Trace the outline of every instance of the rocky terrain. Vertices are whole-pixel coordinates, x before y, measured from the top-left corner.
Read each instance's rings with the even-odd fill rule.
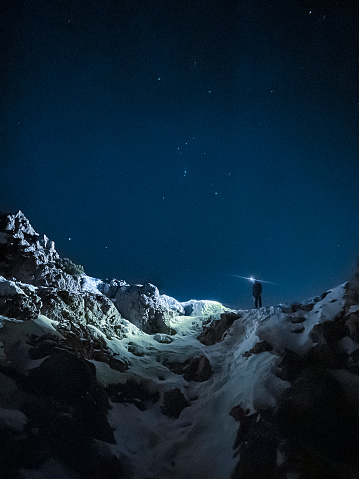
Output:
[[[0,477],[5,479],[86,478],[181,479],[332,478],[359,479],[358,437],[359,433],[359,274],[346,283],[305,302],[244,311],[232,311],[215,302],[193,300],[183,303],[164,295],[152,284],[132,285],[117,279],[98,279],[87,276],[82,267],[57,254],[54,242],[36,232],[21,211],[0,217]]]

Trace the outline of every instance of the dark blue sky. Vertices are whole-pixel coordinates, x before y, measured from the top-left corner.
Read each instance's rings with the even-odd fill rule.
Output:
[[[251,286],[230,274],[251,275],[279,284],[264,286],[264,304],[305,299],[347,280],[359,250],[358,128],[359,106],[359,9],[338,1],[269,0],[217,1],[210,0],[176,1],[99,0],[85,1],[4,0],[1,9],[2,76],[0,205],[4,211],[21,209],[40,233],[45,233],[55,241],[58,252],[85,266],[86,273],[98,277],[114,277],[132,282],[153,282],[163,292],[182,300],[194,298],[216,299],[228,305],[251,307]]]

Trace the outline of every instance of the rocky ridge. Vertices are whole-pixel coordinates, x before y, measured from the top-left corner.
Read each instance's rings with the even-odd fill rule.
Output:
[[[0,274],[8,281],[7,285],[12,291],[7,300],[7,305],[0,309],[0,314],[15,314],[15,317],[30,315],[35,316],[40,313],[54,320],[68,319],[80,323],[102,322],[103,327],[115,328],[117,333],[127,320],[147,333],[171,333],[167,321],[176,314],[184,314],[184,307],[174,299],[161,294],[153,284],[131,285],[122,280],[96,280],[85,275],[82,267],[75,265],[67,258],[60,258],[55,248],[55,243],[49,240],[45,234],[41,238],[21,211],[16,214],[0,216]],[[32,289],[29,285],[37,287]]]

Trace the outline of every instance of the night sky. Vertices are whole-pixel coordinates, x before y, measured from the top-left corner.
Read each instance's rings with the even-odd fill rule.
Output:
[[[3,211],[23,211],[37,231],[49,235],[61,255],[83,265],[88,275],[104,278],[114,277],[136,283],[150,282],[178,300],[214,299],[233,307],[252,307],[251,284],[230,275],[254,276],[277,284],[264,284],[263,299],[266,305],[309,298],[347,280],[359,252],[359,158],[359,11],[349,2],[308,0],[155,0],[2,0],[1,5],[1,151],[0,206]]]

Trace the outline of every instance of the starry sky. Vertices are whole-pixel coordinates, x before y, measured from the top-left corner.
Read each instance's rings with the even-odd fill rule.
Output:
[[[0,207],[4,212],[22,210],[38,232],[49,235],[61,255],[83,265],[88,275],[104,278],[115,277],[133,283],[151,282],[178,300],[213,299],[232,307],[252,307],[251,284],[232,275],[253,276],[276,284],[264,284],[263,299],[264,305],[307,299],[347,280],[359,253],[358,123],[359,113],[359,9],[350,2],[331,0],[61,0],[4,0],[1,4],[1,152]]]

